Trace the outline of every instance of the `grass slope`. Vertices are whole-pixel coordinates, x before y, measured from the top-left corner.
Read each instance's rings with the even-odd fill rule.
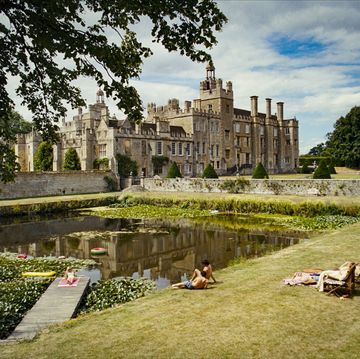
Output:
[[[360,339],[360,294],[358,289],[353,299],[341,300],[334,296],[327,296],[310,287],[289,287],[281,285],[281,280],[306,267],[332,268],[348,260],[360,261],[360,223],[345,228],[322,235],[274,254],[243,263],[215,272],[217,278],[220,282],[207,290],[193,291],[167,289],[136,301],[99,313],[90,314],[46,330],[32,342],[4,345],[0,349],[0,358],[231,358],[357,358]]]

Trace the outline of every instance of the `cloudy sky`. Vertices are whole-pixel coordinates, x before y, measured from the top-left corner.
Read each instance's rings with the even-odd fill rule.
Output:
[[[278,101],[284,101],[285,118],[295,117],[299,120],[300,132],[300,152],[305,153],[312,147],[325,140],[326,133],[331,132],[336,119],[345,114],[354,106],[360,104],[360,1],[267,1],[217,0],[219,6],[229,20],[222,32],[218,34],[218,44],[211,52],[216,69],[216,76],[226,81],[231,80],[233,84],[235,107],[250,109],[250,96],[255,95],[259,96],[259,111],[265,112],[265,98],[269,97],[273,99],[273,113]],[[158,105],[166,104],[169,98],[178,98],[181,104],[186,100],[192,100],[199,97],[199,82],[205,77],[205,64],[194,63],[176,53],[168,53],[159,45],[151,43],[146,22],[138,26],[139,34],[144,43],[150,45],[154,51],[154,55],[145,61],[141,78],[133,82],[142,96],[143,103],[154,102]],[[88,103],[95,102],[96,85],[91,80],[81,81],[81,88]],[[120,114],[113,103],[109,102],[111,113]]]

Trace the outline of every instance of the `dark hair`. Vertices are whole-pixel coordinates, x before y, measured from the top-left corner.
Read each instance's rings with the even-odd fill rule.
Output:
[[[202,264],[207,266],[208,265],[210,264],[208,260],[206,259],[205,258],[202,262]]]
[[[206,278],[206,274],[208,274],[204,271],[202,271],[200,272],[202,276]]]

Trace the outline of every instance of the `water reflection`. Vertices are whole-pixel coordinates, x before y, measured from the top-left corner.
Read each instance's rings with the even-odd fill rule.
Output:
[[[202,259],[208,258],[216,269],[223,268],[233,259],[237,257],[247,258],[261,255],[297,243],[300,237],[299,233],[283,231],[278,228],[271,228],[271,223],[251,223],[249,217],[231,216],[218,216],[205,219],[191,220],[186,219],[174,220],[107,219],[89,216],[73,218],[54,219],[16,224],[8,224],[0,226],[0,251],[8,251],[37,256],[63,256],[84,259],[93,258],[102,265],[97,270],[85,273],[91,275],[93,281],[121,276],[151,278],[161,288],[184,279],[194,268],[199,266]],[[108,254],[95,257],[91,255],[91,248],[104,247]]]

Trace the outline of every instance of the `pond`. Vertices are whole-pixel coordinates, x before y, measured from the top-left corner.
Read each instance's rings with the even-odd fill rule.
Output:
[[[90,276],[92,282],[117,277],[145,277],[154,280],[160,289],[185,279],[195,268],[201,266],[201,260],[207,258],[212,264],[215,270],[226,267],[230,261],[238,257],[247,258],[259,256],[297,243],[305,236],[300,232],[292,231],[273,225],[271,221],[248,216],[218,215],[194,219],[110,219],[93,216],[84,216],[61,218],[52,217],[33,220],[17,220],[17,224],[13,222],[0,223],[0,250],[33,256],[62,256],[83,259],[93,259],[100,264],[96,269],[79,271],[78,274]],[[96,256],[91,254],[91,249],[101,247],[106,248],[106,255]]]

